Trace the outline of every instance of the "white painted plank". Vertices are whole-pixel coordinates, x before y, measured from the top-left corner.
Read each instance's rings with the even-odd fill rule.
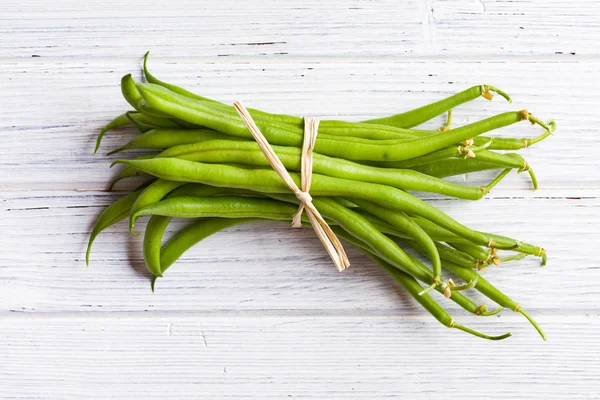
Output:
[[[597,9],[600,5],[597,1],[589,0],[574,2],[562,0],[536,1],[474,0],[431,0],[432,7],[429,28],[433,53],[451,57],[462,55],[491,55],[501,59],[508,57],[551,55],[560,60],[577,60],[580,55],[598,54],[597,46],[587,41],[600,33],[600,14]],[[588,37],[581,42],[582,37]]]
[[[514,336],[502,342],[487,342],[441,326],[431,318],[325,317],[217,318],[144,315],[112,318],[11,318],[0,321],[0,398],[89,399],[205,399],[276,399],[287,398],[376,399],[393,397],[433,399],[442,396],[447,399],[481,398],[492,399],[596,399],[599,348],[598,341],[599,319],[559,315],[541,320],[549,335],[549,341],[544,344],[531,328],[514,318],[495,318],[488,324],[471,317],[460,321],[476,329],[496,334],[511,329]]]
[[[392,114],[445,97],[476,84],[492,83],[512,94],[515,101],[511,106],[498,97],[491,102],[480,99],[455,110],[455,125],[465,124],[501,112],[526,108],[545,120],[556,119],[558,126],[556,135],[522,153],[534,168],[542,188],[599,188],[597,150],[600,146],[600,137],[596,131],[596,105],[600,94],[599,65],[594,63],[434,63],[378,64],[300,63],[285,65],[255,64],[230,65],[164,64],[164,58],[157,57],[153,62],[155,73],[159,76],[225,102],[243,99],[247,104],[270,111],[339,119],[357,120]],[[0,189],[104,189],[115,172],[108,169],[111,159],[92,154],[96,135],[101,126],[128,108],[119,91],[120,76],[133,71],[139,79],[139,64],[114,61],[99,65],[84,63],[74,64],[42,63],[30,66],[0,66],[0,79],[6,87],[0,100],[0,177]],[[540,133],[542,129],[523,124],[497,131],[501,135],[532,137]],[[102,151],[121,146],[131,135],[121,131],[107,135]],[[525,177],[513,176],[497,187],[529,189],[530,185]],[[469,177],[470,184],[479,185],[491,178],[491,174]],[[429,127],[439,126],[444,118],[437,118]]]
[[[97,192],[36,192],[5,192],[0,211],[0,244],[2,259],[0,266],[0,313],[19,312],[36,313],[69,311],[105,313],[110,312],[158,310],[175,312],[190,311],[232,314],[247,311],[282,311],[295,310],[304,314],[365,312],[369,315],[407,313],[422,315],[424,311],[404,294],[396,295],[395,287],[386,274],[353,249],[350,254],[353,267],[342,273],[337,272],[313,232],[309,230],[297,231],[283,224],[265,223],[238,227],[211,237],[185,255],[158,283],[156,294],[151,292],[141,253],[142,237],[131,238],[124,222],[101,234],[94,245],[89,269],[84,264],[85,247],[96,215],[118,196]],[[485,271],[484,276],[519,301],[524,308],[541,312],[560,310],[596,314],[600,303],[600,271],[596,266],[596,256],[593,250],[600,239],[596,222],[600,217],[599,198],[555,198],[541,190],[539,196],[530,198],[508,197],[475,202],[431,200],[434,205],[474,229],[492,231],[544,246],[549,254],[548,267],[542,268],[535,257]],[[450,309],[457,310],[453,303],[439,298]],[[492,303],[473,293],[477,302]]]
[[[594,0],[578,1],[576,7],[568,0],[532,0],[525,2],[482,0],[448,0],[327,1],[277,2],[261,0],[241,3],[233,0],[211,1],[170,1],[167,7],[163,4],[137,1],[121,2],[112,0],[82,5],[78,1],[70,0],[57,3],[30,1],[0,5],[1,24],[0,31],[5,60],[29,60],[38,58],[58,60],[104,59],[107,55],[131,60],[150,48],[170,58],[219,61],[268,59],[275,60],[336,58],[341,60],[378,59],[400,60],[431,57],[442,58],[468,57],[474,59],[517,57],[543,57],[558,60],[574,60],[598,55],[596,40],[600,27],[600,5]]]

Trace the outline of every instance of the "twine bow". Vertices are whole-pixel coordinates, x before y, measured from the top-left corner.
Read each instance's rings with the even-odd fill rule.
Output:
[[[312,155],[318,131],[319,120],[304,117],[304,136],[301,159],[301,190],[295,183],[281,161],[255,123],[252,117],[240,101],[235,101],[234,106],[272,167],[294,193],[300,202],[299,210],[292,216],[292,227],[301,227],[301,215],[305,210],[315,232],[333,261],[338,271],[343,271],[350,264],[342,245],[340,241],[313,204],[309,193],[312,175]]]

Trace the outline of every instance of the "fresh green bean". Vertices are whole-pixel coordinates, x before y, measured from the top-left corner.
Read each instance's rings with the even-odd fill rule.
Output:
[[[95,155],[98,150],[102,140],[105,134],[110,130],[127,125],[131,122],[129,120],[127,117],[127,113],[120,115],[114,119],[105,126],[102,129],[98,135],[96,141],[95,149],[93,150]]]
[[[388,161],[371,163],[371,165],[376,166],[390,168],[409,168],[442,160],[447,158],[456,157],[461,157],[465,158],[475,157],[475,153],[469,147],[460,145],[458,146],[453,146],[444,148],[427,154],[422,156],[416,157],[401,161]]]
[[[160,244],[167,223],[171,218],[167,217],[153,216],[148,225],[146,234],[153,237],[146,242],[145,237],[144,250],[145,256],[154,261],[154,267],[159,266],[161,275],[187,250],[205,238],[215,233],[232,226],[255,221],[255,219],[203,218],[181,231],[169,241],[160,250]],[[478,306],[469,299],[458,292],[453,292],[451,298],[455,302],[467,310],[478,315],[487,315],[485,305]],[[353,244],[362,243],[348,234],[340,228],[336,228],[336,234]],[[160,263],[155,262],[160,257]],[[157,222],[153,222],[155,218]],[[403,276],[411,276],[407,274]]]
[[[477,277],[476,289],[486,296],[500,305],[500,306],[508,308],[513,311],[521,313],[535,328],[543,339],[546,340],[546,337],[544,333],[537,323],[522,309],[520,305],[501,292],[475,271],[459,267],[451,263],[444,262],[443,267],[465,280],[470,280]]]
[[[518,139],[512,138],[482,138],[484,137],[474,138],[475,145],[480,145],[485,140],[492,140],[490,147],[490,149],[499,150],[517,150],[525,148],[538,143],[553,134],[556,128],[556,124],[554,120],[547,123],[547,124],[535,117],[531,116],[528,118],[532,123],[536,123],[546,129],[545,133],[533,138],[522,138]]]
[[[435,242],[436,248],[440,257],[440,259],[452,262],[464,268],[476,268],[478,264],[476,259],[465,253],[461,251],[456,250],[445,245],[439,242]],[[425,250],[420,243],[413,241],[406,241],[406,244],[425,254],[427,254]]]
[[[210,130],[205,130],[191,129],[187,130],[175,129],[154,129],[135,137],[123,146],[106,154],[111,155],[125,150],[136,149],[166,149],[175,146],[187,144],[193,144],[198,142],[218,140],[223,141],[228,140],[237,140],[237,138],[229,137],[218,132]]]
[[[490,251],[484,249],[483,247],[467,243],[458,243],[448,242],[449,245],[457,250],[467,254],[477,260],[484,262],[488,262],[494,259]]]
[[[353,160],[382,161],[398,161],[416,157],[426,154],[482,134],[488,131],[513,124],[526,118],[528,114],[521,112],[509,112],[449,131],[407,141],[388,141],[384,143],[372,140],[372,144],[349,142],[340,147],[340,140],[329,139],[322,135],[317,142],[314,150],[318,153]],[[149,84],[139,84],[138,88],[144,100],[154,108],[168,115],[175,115],[181,119],[213,129],[232,136],[248,138],[252,136],[241,119],[232,111],[228,113],[214,112],[206,102],[188,98],[157,85]],[[302,131],[299,127],[295,132],[281,130],[272,124],[262,124],[259,120],[257,124],[270,144],[300,147],[302,142]]]
[[[224,196],[219,198],[209,197],[205,198],[195,197],[178,197],[163,200],[145,207],[135,213],[134,218],[144,215],[160,215],[170,217],[196,218],[203,217],[238,218],[258,218],[289,221],[297,209],[296,204],[269,199],[232,196]],[[343,229],[354,235],[363,228],[361,234],[363,238],[368,238],[370,245],[376,245],[378,250],[385,251],[386,256],[391,257],[397,265],[412,275],[429,284],[433,283],[433,275],[431,271],[422,265],[417,265],[392,241],[378,231],[365,219],[330,199],[314,199],[315,205],[320,211],[323,216],[332,220],[341,225]],[[289,198],[288,194],[280,197]],[[320,207],[326,210],[322,211]]]
[[[110,183],[106,191],[111,191],[118,182],[122,180],[130,177],[143,176],[148,175],[144,173],[133,167],[126,165],[120,170],[118,174]],[[151,159],[157,154],[146,154],[136,157],[135,160]]]
[[[490,163],[485,163],[475,158],[469,158],[465,159],[459,158],[446,158],[448,159],[441,160],[427,164],[410,167],[413,170],[434,177],[442,178],[446,177],[489,170],[500,169],[502,166]]]
[[[172,217],[191,218],[209,217],[232,218],[259,218],[279,220],[290,220],[292,215],[298,210],[294,205],[270,199],[233,196],[223,196],[221,197],[174,197],[150,204],[138,210],[133,216],[134,219],[143,215],[159,215]]]
[[[376,263],[387,271],[395,280],[401,284],[404,289],[428,311],[431,315],[448,328],[455,328],[484,339],[493,340],[503,340],[513,335],[509,333],[497,336],[489,336],[456,323],[452,317],[428,294],[420,294],[421,287],[415,279],[409,275],[399,270],[370,252],[366,252]]]
[[[482,96],[491,100],[491,92],[496,92],[511,103],[510,97],[504,92],[490,85],[478,85],[436,102],[396,115],[364,121],[363,123],[379,125],[377,130],[366,129],[361,125],[339,121],[322,121],[320,129],[321,133],[335,135],[360,137],[372,139],[395,139],[431,135],[435,131],[425,131],[407,130],[446,112],[450,112],[455,107]],[[533,123],[537,123],[546,129],[545,133],[533,139],[524,138],[520,139],[506,138],[483,137],[475,138],[475,145],[480,146],[492,140],[489,150],[518,150],[537,143],[552,134],[556,127],[554,120],[547,124],[530,115],[529,119]],[[147,69],[148,52],[144,58],[144,71],[148,82],[157,84],[186,97],[212,103],[214,107],[227,107],[226,105],[217,101],[198,95],[174,85],[156,79]],[[262,120],[286,123],[300,128],[303,122],[301,118],[277,114],[266,113],[258,110],[249,109],[251,114],[255,120]]]
[[[400,129],[413,127],[429,120],[461,104],[475,99],[480,96],[491,98],[490,92],[496,92],[506,99],[511,102],[510,97],[502,91],[490,85],[478,85],[439,101],[410,111],[385,118],[387,123],[378,123],[381,119],[363,121],[369,124],[378,124],[384,133],[386,128],[394,134],[381,137],[370,136],[371,139],[396,139],[402,134]],[[193,99],[215,103],[220,106],[225,106],[224,104],[212,99],[198,95],[175,85],[167,83],[156,78],[148,70],[147,63],[149,52],[144,55],[143,68],[147,81],[164,87],[176,93]],[[341,121],[332,121],[331,127],[326,120],[322,132],[347,136],[362,135],[364,131],[363,127],[355,128],[355,123],[345,123]],[[293,125],[301,126],[302,122],[300,118],[277,114],[267,113],[251,109],[250,112],[254,119],[268,119]]]
[[[139,133],[144,133],[156,128],[156,126],[149,124],[148,120],[140,113],[136,111],[130,111],[126,113],[127,117],[132,124],[141,132]]]
[[[164,198],[168,194],[179,187],[184,185],[186,183],[180,182],[176,182],[158,179],[146,188],[137,198],[135,202],[131,207],[129,215],[129,227],[130,233],[136,236],[140,234],[133,231],[136,220],[135,216],[138,211],[146,206],[157,202]]]
[[[172,219],[171,217],[153,215],[149,220],[145,231],[143,245],[143,253],[145,265],[153,277],[162,277],[162,270],[160,260],[160,252],[162,240],[165,231]],[[152,284],[152,289],[154,292],[154,278]]]
[[[167,198],[182,197],[204,197],[228,195],[232,195],[248,197],[266,197],[255,191],[233,188],[212,186],[196,183],[188,183],[170,192]]]
[[[368,245],[338,227],[334,227],[334,230],[337,235],[358,248],[364,251],[370,258],[376,257],[377,264],[381,265],[380,262],[384,262],[386,264],[384,269],[392,274],[395,271],[401,272],[405,277],[411,277],[418,287],[414,286],[415,291],[410,294],[417,294],[413,297],[418,301],[421,296],[428,296],[428,294],[422,292],[421,287],[412,277],[399,269],[394,267],[394,265],[386,262],[371,249]],[[451,294],[450,299],[468,311],[476,315],[489,316],[496,314],[502,310],[501,308],[488,312],[485,304],[478,306],[471,300],[457,291],[453,291]],[[439,292],[443,292],[442,288],[436,288]],[[409,256],[412,259],[418,264],[417,260]],[[426,306],[425,308],[431,313],[431,312]]]
[[[423,248],[425,253],[430,260],[432,265],[434,277],[434,283],[428,289],[432,289],[441,282],[441,266],[440,255],[433,240],[423,231],[424,230],[402,211],[392,211],[371,202],[360,199],[349,199],[361,208],[385,221],[397,229],[407,234],[410,238],[418,243]]]
[[[506,93],[490,85],[477,85],[444,99],[407,112],[387,117],[379,118],[366,121],[368,123],[385,125],[406,128],[410,128],[421,124],[458,106],[467,102],[475,99],[491,91],[499,94],[503,97],[510,103],[511,99]]]
[[[382,184],[406,190],[433,192],[464,199],[475,200],[482,198],[485,193],[485,188],[460,185],[448,182],[409,170],[377,168],[313,153],[313,172],[329,176],[366,182]],[[245,165],[270,167],[269,163],[256,142],[212,141],[203,142],[173,147],[162,152],[158,157],[175,157],[186,160],[208,163],[229,163],[234,162]],[[271,146],[287,169],[291,171],[301,171],[301,149],[279,146]]]
[[[137,190],[121,198],[106,208],[98,218],[90,236],[86,252],[86,265],[89,265],[89,258],[92,245],[97,235],[105,229],[118,222],[126,218],[131,207],[141,192],[141,190]]]
[[[401,210],[413,216],[422,216],[459,235],[472,241],[476,244],[503,249],[512,249],[519,243],[515,240],[509,240],[505,238],[493,240],[489,237],[479,232],[475,232],[454,220],[436,208],[401,190],[383,185],[337,178],[317,174],[313,174],[311,192],[312,196],[335,196],[368,200],[387,208]],[[203,183],[213,186],[225,186],[252,190],[260,192],[279,193],[289,193],[289,189],[276,172],[272,170],[260,169],[248,169],[216,164],[207,164],[171,158],[156,158],[148,160],[117,160],[112,164],[124,164],[129,165],[162,179],[178,181]],[[300,181],[299,173],[289,173],[298,185]]]

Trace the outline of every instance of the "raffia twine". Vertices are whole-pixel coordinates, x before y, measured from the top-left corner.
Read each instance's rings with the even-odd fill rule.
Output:
[[[339,272],[351,265],[340,241],[316,208],[312,202],[312,198],[309,193],[312,179],[312,156],[318,132],[319,120],[307,117],[304,118],[304,137],[301,158],[301,190],[296,184],[266,139],[245,107],[240,101],[235,101],[234,106],[272,167],[296,196],[300,202],[299,210],[292,216],[292,227],[296,228],[301,227],[301,215],[305,211],[317,236],[320,240],[334,263]]]

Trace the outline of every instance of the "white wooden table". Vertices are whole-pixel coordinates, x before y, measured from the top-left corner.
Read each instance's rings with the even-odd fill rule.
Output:
[[[403,398],[572,399],[599,398],[600,344],[599,192],[600,5],[597,1],[535,0],[424,0],[327,2],[315,1],[212,1],[124,2],[109,0],[86,5],[74,0],[54,2],[0,2],[0,399],[156,399]],[[517,299],[540,322],[550,339],[545,343],[522,317],[509,311],[488,319],[472,317],[444,302],[459,322],[489,333],[514,332],[512,339],[490,343],[441,326],[401,291],[372,263],[351,249],[352,269],[337,274],[313,233],[265,223],[239,227],[209,238],[178,261],[153,294],[141,259],[141,238],[130,238],[123,223],[100,235],[93,249],[91,267],[84,267],[85,244],[96,216],[121,194],[104,192],[115,171],[108,168],[111,158],[91,154],[99,127],[127,108],[119,89],[120,76],[130,72],[140,80],[140,59],[146,50],[152,50],[151,67],[158,76],[227,102],[242,98],[250,106],[278,112],[355,120],[390,114],[443,97],[476,84],[491,83],[511,93],[515,104],[480,99],[455,110],[457,125],[506,110],[527,108],[545,120],[556,118],[558,134],[523,152],[537,173],[542,189],[533,193],[525,176],[512,175],[484,200],[471,202],[428,197],[435,205],[474,228],[491,230],[545,245],[550,256],[546,269],[533,259],[486,270],[486,277]],[[125,142],[133,131],[125,129],[106,135],[103,152]],[[537,135],[539,128],[522,124],[503,132],[516,136]],[[478,185],[491,177],[484,173],[458,178]]]

